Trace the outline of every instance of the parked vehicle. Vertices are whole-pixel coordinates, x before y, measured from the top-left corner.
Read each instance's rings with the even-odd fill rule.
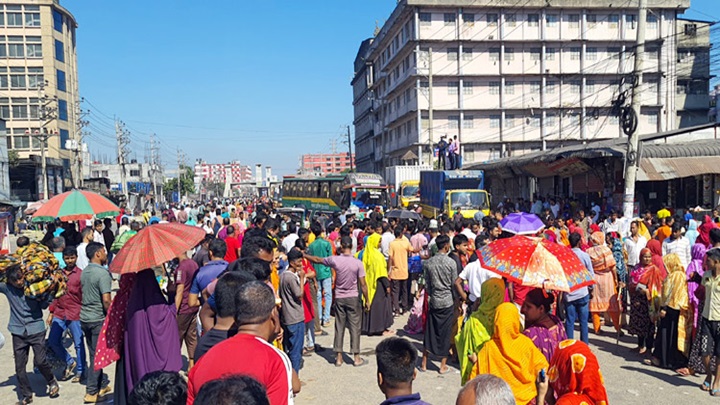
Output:
[[[432,170],[432,167],[428,165],[406,165],[404,166],[395,166],[387,167],[385,171],[385,177],[387,184],[393,188],[391,192],[391,205],[397,207],[407,208],[407,207],[420,202],[419,192],[420,174],[421,171]]]
[[[422,171],[420,175],[420,203],[424,216],[428,218],[434,218],[443,213],[452,218],[459,211],[465,218],[472,218],[476,213],[481,211],[488,216],[490,211],[490,196],[484,188],[484,172],[479,170],[454,170],[452,171]]]

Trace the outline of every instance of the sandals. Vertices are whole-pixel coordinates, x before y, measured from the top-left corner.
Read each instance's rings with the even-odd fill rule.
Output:
[[[360,367],[364,366],[368,363],[367,360],[360,358],[361,362],[359,363],[354,363],[353,366],[356,367]]]
[[[711,390],[711,382],[706,379],[701,386],[700,385],[701,390],[708,392]]]

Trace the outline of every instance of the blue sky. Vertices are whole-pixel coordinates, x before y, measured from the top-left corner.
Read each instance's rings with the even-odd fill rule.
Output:
[[[94,155],[115,159],[113,116],[121,118],[132,132],[131,148],[139,161],[144,159],[150,132],[159,135],[163,164],[172,171],[177,165],[176,149],[181,147],[190,161],[199,158],[216,163],[237,160],[249,165],[271,165],[275,174],[291,174],[296,170],[300,154],[330,151],[331,139],[336,139],[338,151],[344,151],[345,127],[353,121],[351,80],[354,60],[360,42],[373,34],[376,19],[383,23],[393,10],[397,0],[313,0],[307,1],[259,0],[170,1],[166,0],[109,2],[88,0],[61,0],[62,4],[74,14],[79,24],[77,44],[81,95],[86,98],[85,108],[91,110],[88,142]],[[693,0],[689,17],[712,20],[720,19],[716,0]]]

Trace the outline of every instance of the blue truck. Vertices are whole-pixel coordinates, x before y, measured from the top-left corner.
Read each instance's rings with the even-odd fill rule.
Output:
[[[421,171],[420,176],[420,204],[422,208],[423,215],[428,218],[435,218],[442,213],[446,214],[451,218],[459,211],[465,218],[471,218],[480,211],[489,216],[490,208],[490,196],[484,188],[484,172],[480,170],[453,170],[451,171]]]

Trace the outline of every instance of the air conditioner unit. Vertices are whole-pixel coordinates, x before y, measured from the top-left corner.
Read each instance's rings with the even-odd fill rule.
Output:
[[[488,38],[488,40],[494,40],[494,35],[489,35]]]

